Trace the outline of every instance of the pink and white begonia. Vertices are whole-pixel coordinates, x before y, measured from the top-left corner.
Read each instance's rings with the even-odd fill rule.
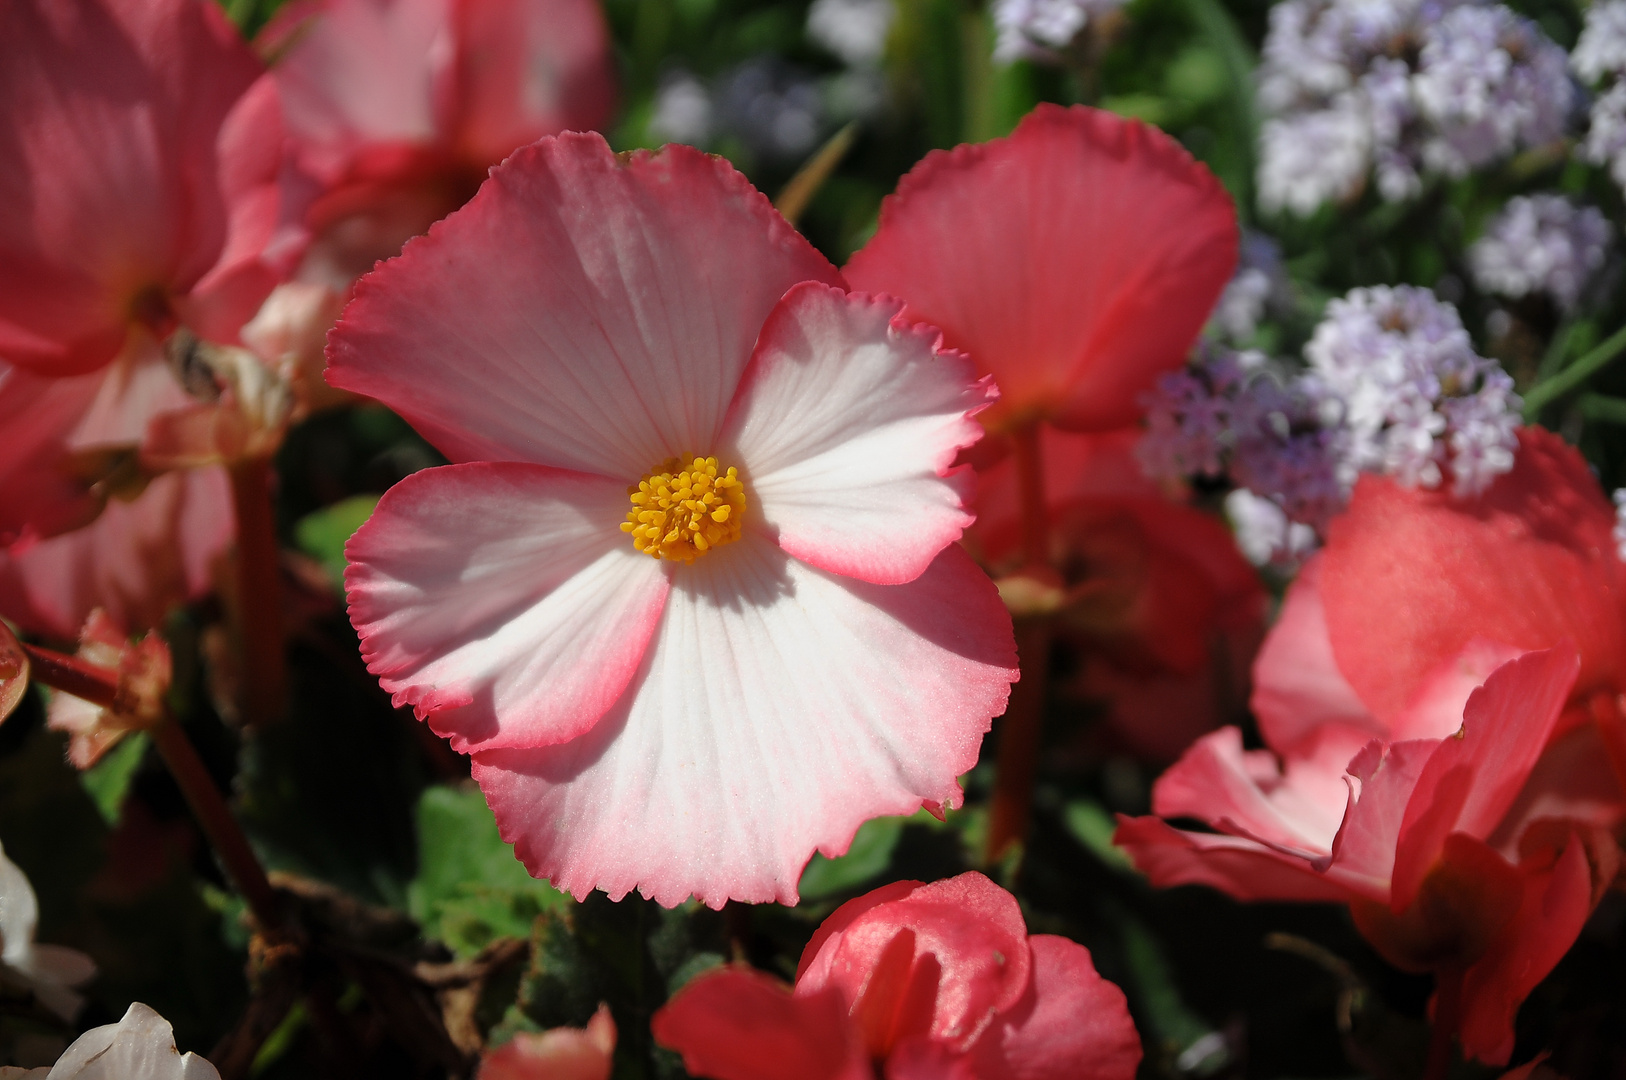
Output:
[[[864,819],[960,803],[959,783],[1017,675],[1011,625],[993,587],[958,546],[972,476],[952,462],[981,432],[974,416],[996,392],[930,328],[903,323],[897,301],[843,292],[841,276],[727,163],[684,146],[617,157],[600,136],[568,134],[527,146],[498,167],[473,201],[364,280],[329,343],[329,381],[394,407],[455,463],[413,475],[390,491],[347,547],[349,607],[370,671],[472,762],[504,836],[533,873],[576,895],[638,891],[662,903],[794,900],[800,871],[813,851],[840,854]]]

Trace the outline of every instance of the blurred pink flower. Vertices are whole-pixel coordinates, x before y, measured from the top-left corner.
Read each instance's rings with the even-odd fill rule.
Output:
[[[718,1080],[923,1080],[1018,1077],[1024,1080],[1131,1080],[1143,1053],[1122,992],[1096,972],[1087,949],[1063,937],[1028,934],[1015,897],[974,871],[931,884],[908,881],[887,885],[840,907],[823,923],[802,954],[794,989],[750,968],[727,967],[697,976],[654,1016],[651,1029],[658,1042],[681,1052],[689,1073]]]
[[[608,32],[597,0],[299,0],[285,7],[255,42],[272,64],[283,97],[295,163],[320,189],[307,220],[318,237],[300,276],[342,292],[377,261],[397,254],[404,242],[470,198],[492,165],[541,136],[596,127],[607,119],[616,97]]]
[[[556,1028],[537,1034],[522,1032],[502,1046],[483,1055],[476,1080],[606,1080],[610,1077],[617,1032],[608,1007],[602,1004],[584,1029]]]
[[[959,783],[1016,675],[1011,624],[991,584],[957,545],[971,475],[951,463],[981,432],[972,416],[995,392],[930,329],[899,322],[897,303],[840,291],[838,273],[729,165],[685,146],[618,157],[596,134],[546,138],[509,158],[471,203],[365,280],[329,343],[329,381],[394,407],[456,464],[415,474],[391,490],[347,547],[350,610],[370,671],[465,753],[506,837],[533,873],[578,896],[599,887],[616,898],[635,888],[669,906],[692,894],[717,907],[727,899],[795,901],[799,873],[813,851],[843,852],[864,819],[960,802]]]
[[[282,131],[277,91],[217,4],[202,0],[16,0],[0,9],[0,201],[9,208],[0,229],[0,360],[52,377],[78,375],[103,367],[130,346],[184,324],[205,339],[229,343],[298,254],[304,236],[285,219],[291,214],[278,181]]]

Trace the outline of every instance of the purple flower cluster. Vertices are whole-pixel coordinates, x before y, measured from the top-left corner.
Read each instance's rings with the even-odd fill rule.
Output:
[[[1604,265],[1612,239],[1612,228],[1601,212],[1552,193],[1512,198],[1467,253],[1475,282],[1482,291],[1515,299],[1534,294],[1547,294],[1561,310],[1573,309],[1589,280]]]
[[[1291,304],[1291,287],[1286,274],[1279,245],[1266,234],[1243,229],[1237,269],[1211,312],[1206,331],[1209,337],[1236,345],[1243,345],[1256,334],[1260,322],[1270,310],[1283,308]]]
[[[1476,495],[1512,466],[1520,404],[1510,377],[1494,362],[1477,355],[1455,309],[1421,287],[1397,286],[1353,290],[1347,297],[1332,301],[1305,350],[1311,373],[1343,407],[1342,426],[1348,437],[1344,474],[1350,481],[1359,470],[1388,473],[1408,484],[1436,488],[1449,470],[1456,495]]]
[[[1587,8],[1584,29],[1571,56],[1571,65],[1578,77],[1601,90],[1591,104],[1588,134],[1579,151],[1585,159],[1595,164],[1608,166],[1615,182],[1626,190],[1626,80],[1620,77],[1626,73],[1626,0],[1610,0]]]
[[[1416,194],[1426,173],[1457,177],[1521,149],[1559,139],[1576,96],[1564,52],[1533,24],[1502,5],[1451,0],[1286,0],[1273,8],[1259,76],[1259,101],[1268,118],[1262,130],[1258,182],[1262,207],[1308,215],[1325,202],[1356,197],[1371,177],[1384,198],[1395,201]]]
[[[1423,288],[1402,286],[1357,289],[1330,304],[1305,351],[1308,367],[1296,372],[1257,353],[1207,346],[1191,366],[1163,377],[1148,401],[1148,428],[1139,450],[1144,469],[1158,478],[1202,477],[1226,480],[1279,508],[1283,523],[1256,505],[1238,500],[1230,515],[1253,530],[1257,548],[1269,547],[1260,537],[1277,536],[1272,552],[1302,551],[1302,537],[1290,542],[1288,522],[1319,530],[1345,505],[1354,480],[1363,471],[1385,473],[1409,485],[1436,488],[1449,477],[1455,495],[1474,496],[1512,467],[1520,405],[1509,376],[1493,362],[1477,355],[1454,309]]]

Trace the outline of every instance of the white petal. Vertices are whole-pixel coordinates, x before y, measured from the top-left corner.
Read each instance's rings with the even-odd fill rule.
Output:
[[[800,563],[759,537],[749,535],[677,572],[659,632],[631,689],[590,733],[568,744],[536,750],[476,753],[474,771],[508,839],[532,872],[579,896],[597,887],[616,898],[634,888],[669,906],[693,894],[715,907],[728,900],[795,902],[799,874],[815,848],[831,855],[844,851],[858,825],[870,817],[911,812],[926,802],[958,805],[957,776],[973,764],[991,717],[1001,711],[1017,671],[1010,623],[991,584],[957,545],[946,550],[923,575],[906,585],[882,586],[837,577]]]
[[[348,545],[347,593],[365,660],[398,706],[409,703],[461,752],[483,747],[535,746],[564,741],[589,729],[619,697],[641,661],[669,586],[665,570],[657,560],[637,552],[619,526],[630,507],[625,484],[595,476],[515,463],[470,463],[417,472],[390,490]]]
[[[965,357],[936,351],[940,336],[934,328],[895,323],[902,302],[849,294],[811,281],[790,289],[769,317],[723,432],[724,453],[738,456],[760,515],[782,547],[800,559],[834,572],[893,585],[916,578],[973,518],[964,508],[972,477],[968,469],[949,471],[959,450],[982,436],[981,426],[969,417],[995,396]]]
[[[119,1023],[95,1028],[87,1032],[72,1044],[48,1074],[49,1080],[219,1080],[219,1073],[210,1063],[194,1054],[181,1055],[176,1048],[171,1025],[152,1009],[141,1003],[133,1003]]]

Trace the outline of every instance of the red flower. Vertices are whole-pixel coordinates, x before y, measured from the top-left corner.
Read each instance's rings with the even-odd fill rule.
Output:
[[[681,1051],[689,1073],[721,1080],[863,1080],[882,1075],[895,1080],[958,1078],[1045,1080],[1130,1080],[1142,1052],[1121,991],[1096,973],[1087,950],[1066,938],[1028,934],[1015,898],[980,874],[970,873],[936,883],[898,882],[842,905],[820,928],[803,952],[794,990],[750,968],[729,967],[696,978],[653,1017],[652,1029],[657,1041]]]
[[[1199,735],[1214,728],[1243,706],[1248,667],[1262,635],[1268,600],[1254,569],[1241,555],[1229,530],[1214,516],[1178,502],[1140,471],[1134,455],[1140,429],[1078,435],[1045,427],[1039,432],[1040,457],[1045,463],[1044,501],[1049,529],[1048,563],[1060,573],[1047,599],[1056,607],[1055,633],[1082,657],[1080,671],[1064,689],[1082,698],[1108,703],[1108,723],[1133,752],[1154,760],[1171,762]],[[1023,571],[1022,520],[1015,463],[1009,456],[979,470],[975,508],[978,520],[967,531],[966,546],[997,577]],[[1004,578],[1001,588],[1009,594],[1021,578]],[[1006,596],[1018,608],[1020,597]]]
[[[489,169],[515,149],[547,134],[594,128],[608,118],[615,96],[608,33],[595,0],[309,0],[286,7],[256,42],[275,61],[273,73],[283,93],[295,162],[322,190],[308,221],[318,236],[301,276],[340,290],[472,196]]]
[[[0,200],[8,209],[0,231],[0,360],[52,377],[88,373],[112,361],[135,336],[164,335],[179,321],[206,339],[231,343],[298,251],[298,231],[278,229],[284,205],[277,181],[281,125],[276,90],[216,4],[201,0],[17,0],[0,7]]]
[[[1155,786],[1152,808],[1162,818],[1196,817],[1221,834],[1178,832],[1157,818],[1123,819],[1117,838],[1157,886],[1206,883],[1240,899],[1325,900],[1347,902],[1362,933],[1393,963],[1405,970],[1436,973],[1436,1023],[1459,1035],[1465,1053],[1491,1064],[1505,1064],[1513,1048],[1512,1020],[1519,1004],[1565,953],[1615,873],[1620,853],[1606,831],[1530,799],[1531,778],[1573,685],[1580,660],[1567,644],[1502,662],[1467,699],[1457,729],[1442,729],[1444,690],[1400,722],[1405,739],[1372,739],[1351,758],[1334,729],[1280,752],[1243,751],[1238,729],[1226,728],[1202,739]],[[1465,671],[1488,660],[1492,650],[1476,643],[1458,660]]]
[[[1173,140],[1154,128],[1098,110],[1040,105],[1006,138],[928,155],[884,202],[878,232],[843,270],[854,289],[895,295],[906,301],[906,317],[939,326],[949,346],[966,352],[1001,386],[1002,399],[982,417],[991,430],[1011,429],[1039,419],[1069,430],[1107,430],[1136,422],[1142,411],[1140,400],[1160,374],[1181,364],[1233,270],[1239,240],[1233,206],[1217,180]]]

